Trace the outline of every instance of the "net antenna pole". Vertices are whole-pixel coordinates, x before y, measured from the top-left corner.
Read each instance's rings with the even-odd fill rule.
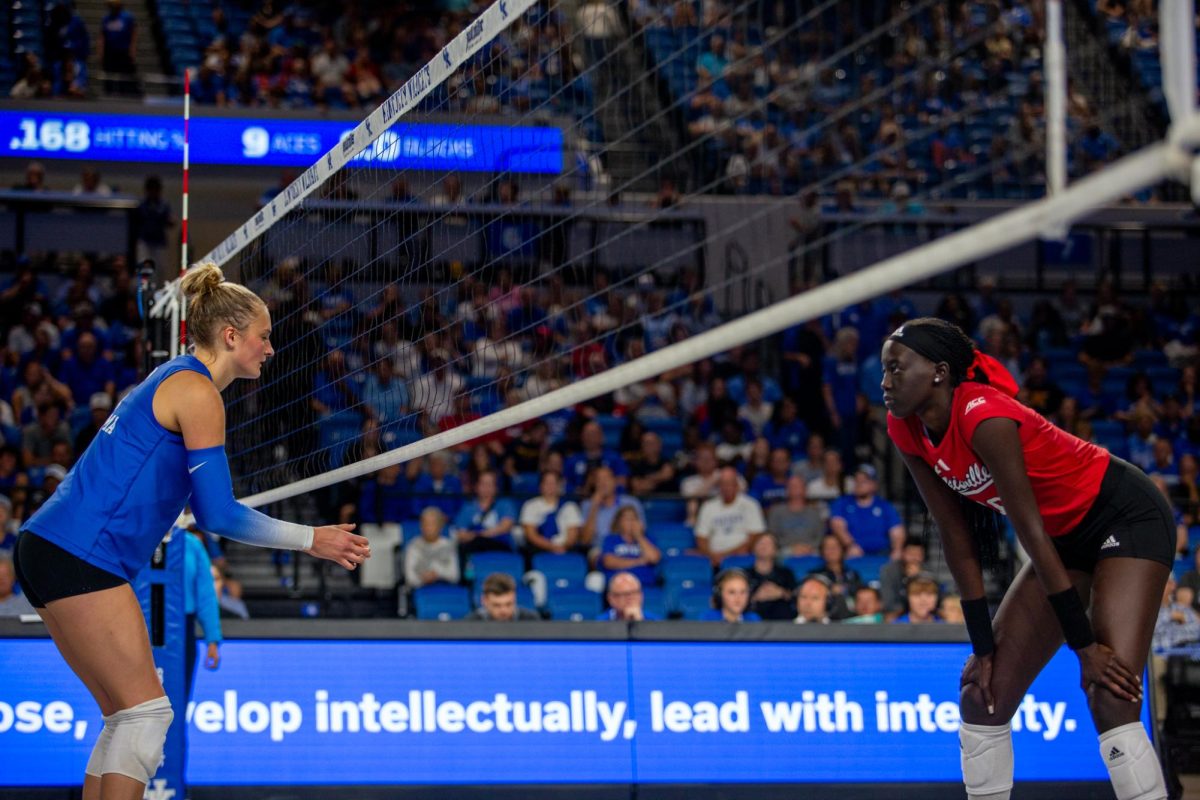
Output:
[[[190,121],[190,82],[192,67],[184,69],[183,140],[181,223],[181,246],[180,279],[188,269],[189,209],[190,139],[189,133]],[[173,335],[171,343],[171,358],[177,357],[186,346],[186,301],[180,292],[175,300],[172,311],[172,332],[178,332],[177,336]]]
[[[1067,171],[1066,103],[1067,93],[1067,83],[1062,0],[1047,0],[1046,7],[1045,75],[1046,83],[1046,161],[1047,195],[1052,196],[1061,194],[1066,187]],[[1064,240],[1068,234],[1065,226],[1047,226],[1043,233],[1047,239]]]

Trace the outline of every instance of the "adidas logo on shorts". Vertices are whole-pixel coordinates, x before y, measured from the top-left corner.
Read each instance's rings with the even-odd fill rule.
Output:
[[[1108,755],[1108,761],[1112,761],[1119,758],[1123,757],[1124,753],[1115,746],[1111,748],[1111,749]]]
[[[1114,536],[1110,535],[1102,545],[1101,545],[1100,549],[1102,550],[1120,546],[1120,543],[1116,540]]]

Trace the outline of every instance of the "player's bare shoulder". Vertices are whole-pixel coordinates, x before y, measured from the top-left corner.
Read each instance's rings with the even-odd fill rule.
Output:
[[[164,379],[155,391],[153,409],[156,419],[167,429],[184,435],[186,440],[193,438],[188,434],[197,434],[207,431],[220,431],[220,439],[212,444],[219,444],[223,442],[225,418],[224,404],[218,391],[210,379],[198,372],[190,370],[181,370]]]

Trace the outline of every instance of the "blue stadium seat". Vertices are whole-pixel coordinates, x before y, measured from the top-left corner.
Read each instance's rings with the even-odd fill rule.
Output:
[[[539,494],[540,475],[537,473],[519,473],[511,480],[511,490],[514,495],[527,495],[531,496]]]
[[[1152,385],[1154,394],[1157,398],[1161,399],[1175,392],[1178,387],[1181,371],[1168,365],[1146,367],[1145,372]]]
[[[649,537],[662,552],[664,557],[678,556],[695,546],[695,540],[692,528],[682,523],[666,522],[657,522],[649,525],[648,530]]]
[[[851,559],[847,559],[846,566],[855,569],[859,574],[864,582],[878,581],[882,567],[890,560],[888,555],[865,555]]]
[[[1099,419],[1092,421],[1091,425],[1093,434],[1097,441],[1104,440],[1119,439],[1124,441],[1127,433],[1124,423],[1117,420]]]
[[[675,598],[674,609],[684,620],[697,620],[712,608],[711,598],[712,594],[711,590],[701,589],[694,589],[680,592]]]
[[[547,607],[552,620],[581,621],[595,620],[602,613],[602,602],[599,594],[583,589],[551,589],[548,594]]]
[[[731,555],[722,560],[721,565],[721,570],[732,569],[751,570],[755,560],[753,555]]]
[[[643,587],[643,608],[644,612],[656,616],[660,619],[667,619],[668,615],[668,611],[665,591],[658,587]]]
[[[815,555],[807,556],[794,556],[784,559],[784,565],[791,569],[797,578],[801,578],[805,575],[814,570],[820,568],[823,564],[822,557]]]
[[[1155,349],[1141,349],[1134,352],[1134,364],[1138,369],[1148,370],[1153,367],[1168,367],[1168,359],[1166,355],[1163,351]]]
[[[680,499],[653,499],[644,501],[643,505],[648,525],[653,525],[657,523],[681,523],[686,519],[687,513],[686,501]]]
[[[412,540],[420,537],[420,524],[418,518],[400,521],[403,542],[406,544]]]
[[[575,553],[558,554],[548,553],[542,553],[534,556],[532,562],[532,569],[542,572],[547,581],[548,589],[551,591],[582,587],[587,573],[587,561],[582,555]]]
[[[495,573],[501,573],[511,575],[517,583],[521,583],[524,572],[524,566],[523,559],[515,553],[503,552],[487,552],[473,554],[469,559],[467,565],[467,577],[479,586],[488,575]]]
[[[417,613],[417,618],[423,620],[442,620],[461,619],[470,612],[469,594],[466,588],[460,586],[442,585],[434,585],[419,588],[414,591],[413,598]]]
[[[710,584],[712,579],[712,565],[706,557],[695,555],[680,555],[666,558],[661,562],[660,571],[663,577],[664,586],[669,590],[673,587],[691,588],[693,586]]]
[[[664,437],[668,435],[677,435],[681,437],[683,432],[683,426],[680,420],[673,418],[651,418],[643,420],[643,425],[646,430],[654,432]]]

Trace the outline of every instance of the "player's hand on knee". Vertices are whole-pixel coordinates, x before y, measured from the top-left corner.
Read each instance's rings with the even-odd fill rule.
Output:
[[[972,654],[965,663],[960,682],[960,690],[972,684],[978,687],[989,715],[995,713],[995,699],[991,687],[994,655],[990,654],[982,657]]]
[[[1082,688],[1090,695],[1096,687],[1104,687],[1116,697],[1138,703],[1142,697],[1141,678],[1122,662],[1111,649],[1101,643],[1094,643],[1076,651],[1080,661]]]
[[[356,527],[353,523],[315,527],[312,547],[307,551],[310,555],[335,562],[348,569],[353,570],[371,556],[369,540],[364,537],[350,532]]]

